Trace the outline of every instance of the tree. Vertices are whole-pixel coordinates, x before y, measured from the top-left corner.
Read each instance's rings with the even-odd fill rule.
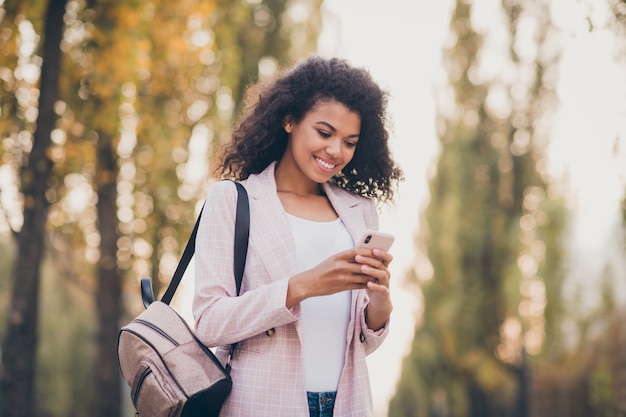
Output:
[[[545,142],[544,120],[537,109],[549,110],[550,96],[545,93],[539,58],[529,63],[516,60],[517,23],[509,28],[511,49],[500,73],[494,73],[485,63],[485,36],[475,31],[471,2],[457,0],[451,21],[452,43],[446,54],[446,65],[451,87],[442,98],[440,132],[441,150],[435,175],[430,184],[430,201],[425,213],[424,246],[433,267],[433,277],[416,277],[422,288],[425,304],[421,327],[417,329],[410,353],[405,360],[397,392],[390,405],[390,416],[527,416],[528,355],[539,355],[547,347],[544,332],[550,330],[552,311],[558,311],[560,252],[559,242],[563,225],[563,206],[551,194],[542,172],[542,146]],[[523,12],[538,20],[535,9],[522,7],[519,2],[504,2],[514,22]],[[524,41],[541,42],[541,37],[533,37]],[[550,285],[543,279],[550,275]]]
[[[46,218],[49,205],[46,198],[47,180],[52,169],[52,162],[47,154],[51,141],[50,136],[55,124],[54,103],[57,99],[59,74],[61,58],[60,44],[63,31],[63,17],[67,0],[50,0],[46,12],[40,87],[39,114],[33,140],[33,145],[28,157],[28,162],[23,168],[20,176],[24,200],[23,225],[18,238],[18,253],[12,276],[12,297],[6,334],[2,349],[2,368],[3,416],[34,416],[35,396],[35,375],[37,344],[40,268],[43,252],[43,242]]]
[[[626,328],[625,324],[626,312],[618,310],[614,317],[612,325],[607,330],[607,339],[612,340],[610,347],[610,357],[609,372],[611,385],[608,390],[611,394],[611,405],[614,412],[626,413]],[[615,18],[613,29],[617,36],[620,57],[623,59],[626,55],[625,43],[626,25],[626,0],[610,0]],[[625,187],[621,202],[622,222],[622,241],[626,242],[626,188]],[[626,143],[626,139],[622,137],[620,142],[616,142],[616,148],[622,147],[619,152],[624,152],[623,148]],[[626,244],[625,242],[623,249],[626,257]]]
[[[253,78],[257,75],[240,68],[244,56],[254,56],[263,45],[273,39],[269,34],[289,35],[282,25],[287,4],[277,5],[269,16],[277,23],[257,34],[256,43],[237,45],[230,35],[252,25],[258,9],[266,6],[234,2],[127,2],[123,5],[112,2],[99,1],[88,4],[81,14],[92,31],[74,50],[73,88],[67,90],[80,93],[68,103],[76,113],[75,122],[83,127],[77,130],[84,137],[93,137],[99,151],[94,158],[87,156],[87,161],[95,161],[95,174],[89,178],[98,194],[98,230],[100,249],[96,296],[100,318],[98,346],[105,360],[99,360],[97,392],[111,392],[116,381],[110,377],[115,349],[120,308],[133,316],[141,302],[135,295],[132,305],[120,305],[125,284],[136,292],[138,278],[151,275],[157,297],[162,289],[161,283],[169,281],[177,258],[194,221],[196,202],[204,197],[209,171],[205,164],[212,149],[224,140],[234,115],[233,97],[242,86],[240,80]],[[100,396],[95,412],[110,416],[119,400],[108,394]],[[75,147],[81,148],[85,141],[77,136],[70,141],[66,152],[76,155]],[[116,259],[117,277],[110,270],[108,279],[103,275],[102,265]],[[280,63],[286,59],[289,49],[285,48],[282,56],[273,57]]]
[[[158,292],[160,280],[168,281],[195,217],[195,208],[210,186],[208,161],[214,148],[227,140],[230,125],[237,112],[237,101],[246,85],[260,76],[258,59],[265,62],[261,76],[311,51],[319,26],[319,0],[279,2],[182,1],[178,2],[89,0],[67,2],[63,57],[57,98],[47,107],[60,117],[47,135],[50,168],[45,179],[47,209],[41,216],[40,249],[50,249],[46,277],[63,276],[54,293],[46,293],[46,308],[61,304],[50,297],[71,299],[76,306],[93,308],[97,321],[85,327],[92,318],[91,310],[79,320],[64,320],[63,334],[82,334],[81,363],[94,358],[94,380],[84,383],[89,370],[72,380],[69,375],[51,375],[53,365],[37,366],[39,380],[55,383],[55,391],[38,389],[41,409],[61,415],[83,414],[86,409],[97,415],[118,416],[121,403],[115,339],[124,314],[134,315],[140,306],[137,283],[139,277],[151,275]],[[43,13],[41,0],[10,1],[0,5],[6,19],[0,47],[7,58],[0,66],[1,101],[0,124],[3,132],[2,167],[9,161],[19,170],[25,150],[27,135],[36,124],[25,116],[24,98],[35,96],[35,86],[28,95],[20,94],[21,81],[10,78],[19,66],[12,17],[35,26]],[[54,393],[80,393],[69,409]],[[18,224],[8,207],[0,209],[12,226]],[[50,357],[50,344],[39,350],[45,359]],[[89,393],[96,392],[91,407],[82,404],[93,399]],[[77,354],[78,350],[63,351],[58,355]],[[45,324],[54,323],[46,310]],[[49,328],[37,334],[49,338]],[[29,102],[29,116],[37,106]],[[41,64],[36,56],[32,68]],[[19,15],[28,10],[27,18]]]

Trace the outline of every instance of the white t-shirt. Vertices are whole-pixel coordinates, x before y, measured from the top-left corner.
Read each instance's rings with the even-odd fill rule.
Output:
[[[302,350],[306,389],[311,392],[323,392],[336,391],[344,363],[347,340],[347,330],[350,318],[351,291],[343,291],[335,294],[308,298],[301,302]],[[286,213],[291,225],[295,243],[297,272],[311,269],[332,255],[354,247],[353,239],[340,218],[330,222],[315,222],[296,217]]]

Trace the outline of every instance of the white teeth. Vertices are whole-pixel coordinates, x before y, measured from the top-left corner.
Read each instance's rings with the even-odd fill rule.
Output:
[[[327,169],[335,169],[333,168],[337,165],[330,164],[318,158],[316,158],[316,159],[320,165]]]

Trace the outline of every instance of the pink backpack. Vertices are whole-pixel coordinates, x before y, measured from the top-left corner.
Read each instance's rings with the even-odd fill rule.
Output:
[[[145,417],[217,417],[232,388],[230,373],[230,362],[237,344],[231,345],[228,365],[223,366],[210,349],[203,345],[184,320],[169,304],[195,251],[195,240],[200,218],[200,213],[179,264],[167,289],[160,301],[155,301],[150,278],[141,279],[142,297],[146,310],[121,329],[118,340],[118,357],[121,372],[130,389],[131,399],[139,415]],[[247,193],[242,185],[235,182],[238,193],[234,248],[235,254],[234,270],[237,292],[239,296],[247,251],[249,231],[249,210]]]

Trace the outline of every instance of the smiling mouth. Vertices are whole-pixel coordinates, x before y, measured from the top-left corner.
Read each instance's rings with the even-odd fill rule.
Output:
[[[317,157],[315,157],[315,159],[319,165],[323,168],[327,170],[332,170],[338,165],[336,164],[331,164]]]

